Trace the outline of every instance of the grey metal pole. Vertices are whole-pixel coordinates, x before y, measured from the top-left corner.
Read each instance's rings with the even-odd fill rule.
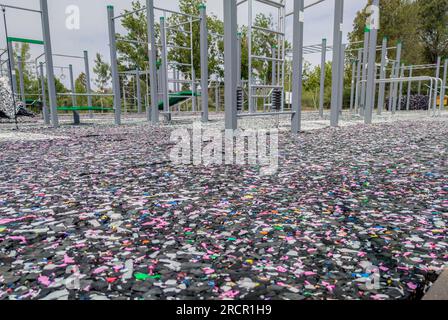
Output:
[[[42,95],[42,100],[41,98],[43,113],[44,121],[46,125],[50,125],[50,117],[48,107],[46,100],[46,89],[44,75],[44,71],[43,62],[40,62],[39,67],[40,72],[40,76]]]
[[[86,91],[88,95],[87,98],[88,103],[87,101],[89,107],[92,107],[93,105],[92,98],[91,94],[92,94],[91,84],[90,73],[89,60],[88,51],[85,50],[84,53],[84,61],[86,80]],[[93,116],[93,110],[89,110],[89,115],[91,119]]]
[[[273,47],[272,45],[271,51],[273,60],[272,61],[272,85],[276,86],[277,84],[277,65],[275,60],[276,58],[276,53],[277,49],[275,45]]]
[[[11,66],[12,80],[11,78],[13,92],[11,93],[14,95],[18,93],[17,86],[17,81],[15,64],[14,53],[12,43],[8,41],[7,45],[8,47],[9,57]]]
[[[76,93],[74,77],[73,71],[73,67],[70,63],[69,68],[69,77],[71,90],[72,96],[71,94],[72,105],[73,107],[77,106],[77,100],[75,95]]]
[[[240,87],[242,86],[242,75],[241,77],[242,71],[241,61],[242,59],[241,55],[242,49],[242,35],[239,31],[237,35],[238,40],[237,51],[237,86]]]
[[[340,74],[339,93],[339,101],[338,105],[340,106],[340,114],[342,114],[344,102],[344,90],[345,70],[345,59],[346,45],[344,44],[341,49],[341,53],[340,60],[341,58],[340,65]]]
[[[392,109],[393,101],[393,92],[394,84],[392,81],[390,84],[389,93],[389,97],[388,110],[389,112],[393,112],[393,107]],[[396,63],[394,62],[392,63],[391,78],[395,78],[396,77],[395,75]]]
[[[365,124],[372,124],[373,113],[375,106],[375,98],[376,86],[375,82],[376,78],[375,74],[376,68],[376,51],[379,25],[379,21],[372,21],[370,27],[369,53],[368,60],[367,84],[366,91],[366,101]],[[379,9],[379,0],[373,0],[372,6]]]
[[[323,40],[322,38],[322,44],[321,51],[322,49],[321,58],[321,64],[320,85],[320,93],[319,98],[320,96],[319,103],[319,114],[322,119],[324,117],[325,87],[326,66],[327,41],[328,40],[324,38]]]
[[[344,0],[335,0],[334,28],[333,43],[333,51],[332,74],[332,86],[331,109],[331,126],[336,128],[339,124],[339,110],[340,108],[338,104],[339,100],[339,71],[341,70],[340,65],[340,56],[342,48],[342,35],[344,4]]]
[[[224,12],[224,43],[225,47],[224,51],[225,61],[225,119],[225,126],[226,130],[236,130],[238,125],[237,124],[237,51],[237,5],[236,0],[223,0]]]
[[[381,57],[381,62],[380,79],[383,80],[386,78],[386,70],[387,48],[388,38],[384,36],[382,44]],[[386,84],[382,82],[379,85],[378,107],[378,115],[381,115],[383,111],[385,98],[385,92]]]
[[[435,81],[435,87],[433,100],[433,109],[435,115],[437,108],[437,104],[438,88],[439,82],[437,81]],[[440,55],[437,59],[436,68],[436,76],[435,74],[436,79],[440,78],[441,56],[440,58]]]
[[[399,87],[399,95],[398,106],[398,110],[400,111],[402,110],[401,105],[402,107],[403,95],[403,82],[400,82]],[[405,75],[405,66],[406,65],[402,64],[400,74],[400,78],[403,78]]]
[[[49,95],[49,100],[51,112],[52,124],[54,128],[59,128],[59,123],[57,109],[57,101],[55,83],[53,67],[53,58],[51,40],[49,22],[48,11],[48,7],[47,0],[40,0],[40,7],[42,14],[41,16],[42,20],[42,31],[43,35],[45,56],[47,71],[47,83]]]
[[[360,85],[359,81],[361,80],[361,69],[362,65],[363,49],[359,49],[358,51],[357,66],[356,86],[355,93],[355,112],[357,112],[359,111],[360,103]]]
[[[115,26],[114,13],[114,7],[110,5],[107,8],[108,15],[109,35],[109,41],[111,61],[112,77],[112,81],[114,97],[115,122],[115,125],[121,125],[121,107],[122,107],[120,83],[119,78],[117,57],[116,38]]]
[[[21,56],[19,56],[17,57],[17,61],[19,76],[19,82],[20,88],[21,100],[24,105],[26,105],[26,101],[25,88],[24,82],[23,65],[23,61]]]
[[[163,105],[163,109],[165,113],[170,113],[169,99],[168,84],[168,73],[167,50],[166,28],[165,19],[162,15],[160,18],[160,24],[161,40],[162,48],[161,57],[162,61],[161,66],[161,79],[162,77],[161,83],[162,89]]]
[[[422,83],[420,80],[418,83],[418,95],[421,95],[421,89]]]
[[[303,85],[302,81],[303,75],[303,63],[304,19],[304,0],[294,0],[293,30],[293,42],[292,46],[293,54],[293,72],[292,95],[292,111],[294,112],[292,119],[291,131],[296,134],[300,132],[302,127],[302,99]]]
[[[444,65],[444,70],[443,81],[441,91],[441,105],[440,109],[443,111],[445,107],[446,85],[447,86],[448,67],[448,59],[446,59]]]
[[[201,86],[202,116],[202,122],[209,122],[209,99],[208,84],[209,80],[208,63],[208,37],[207,18],[206,5],[202,3],[199,8],[200,12],[200,51],[201,73]]]
[[[151,110],[147,109],[147,120],[154,124],[158,124],[159,122],[158,96],[157,79],[157,48],[155,38],[155,31],[154,4],[154,0],[146,0],[147,22],[147,32],[149,44],[148,45],[149,64],[150,72],[151,98]]]
[[[365,28],[364,37],[363,57],[362,64],[362,82],[361,87],[360,108],[360,112],[361,116],[364,116],[365,112],[366,100],[366,86],[368,67],[368,60],[370,37],[370,31],[367,27]]]
[[[141,87],[140,72],[138,68],[137,67],[136,74],[136,82],[137,100],[137,105],[138,113],[141,114],[142,112],[142,108],[141,91]]]
[[[395,78],[399,76],[401,63],[401,58],[402,44],[400,40],[397,45],[397,53],[395,73]],[[395,114],[397,110],[397,99],[398,83],[394,83],[393,88],[393,103],[392,110],[393,114]]]
[[[350,113],[354,112],[353,111],[354,105],[355,83],[356,85],[356,65],[357,65],[356,61],[353,61],[352,64],[352,69],[351,84],[350,103]]]
[[[407,95],[406,110],[409,111],[410,111],[410,102],[411,96],[412,82],[410,81],[408,82]],[[411,78],[413,75],[413,70],[412,65],[409,70],[409,77]]]
[[[218,112],[220,111],[219,100],[219,84],[218,81],[215,87],[215,103],[216,111]]]

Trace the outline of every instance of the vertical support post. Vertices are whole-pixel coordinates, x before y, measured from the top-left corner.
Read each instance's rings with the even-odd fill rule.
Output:
[[[217,112],[220,112],[219,99],[219,84],[217,81],[215,88],[215,107]]]
[[[322,119],[324,117],[325,87],[326,66],[327,41],[328,40],[324,38],[323,40],[322,38],[321,55],[321,64],[320,85],[320,89],[319,110],[319,114]]]
[[[411,95],[412,85],[412,81],[410,81],[408,82],[407,95],[406,110],[409,111],[410,111],[410,103]],[[414,67],[410,66],[409,73],[409,74],[410,79],[413,75],[413,68]]]
[[[85,67],[86,83],[86,91],[88,95],[87,98],[88,103],[87,101],[89,107],[93,107],[92,96],[90,73],[89,60],[88,51],[85,50],[84,53],[84,63]],[[90,118],[94,117],[93,116],[93,110],[90,110],[89,113]]]
[[[40,0],[40,8],[42,12],[42,29],[43,35],[45,56],[47,71],[47,83],[49,95],[49,100],[51,112],[52,124],[54,128],[59,128],[59,123],[57,111],[57,101],[55,83],[53,65],[53,58],[51,40],[49,23],[48,10],[48,5],[47,0]]]
[[[402,110],[403,92],[403,82],[400,82],[399,85],[399,95],[398,106],[398,110],[400,111]],[[405,74],[405,66],[406,65],[402,64],[400,74],[400,78],[404,78]]]
[[[303,85],[302,81],[303,75],[303,57],[304,25],[304,0],[294,0],[293,29],[293,73],[292,96],[292,110],[293,112],[291,129],[293,133],[297,134],[301,131],[302,123],[301,124],[302,116],[302,95]]]
[[[50,125],[50,119],[48,107],[46,100],[46,88],[45,84],[44,71],[43,62],[40,62],[39,67],[40,72],[40,76],[42,95],[42,103],[43,115],[44,121],[46,125]]]
[[[138,113],[141,114],[142,112],[142,108],[141,91],[141,85],[140,72],[139,68],[137,68],[136,73],[136,82],[137,100],[137,105]]]
[[[356,68],[357,64],[355,60],[352,63],[352,69],[351,84],[350,103],[350,113],[352,113],[354,108],[354,96],[355,92],[356,76]]]
[[[376,51],[378,34],[379,22],[374,19],[378,18],[372,13],[372,19],[370,22],[369,30],[370,30],[369,50],[368,63],[367,82],[366,91],[366,101],[365,124],[372,124],[373,113],[375,105],[375,98],[376,86],[375,82],[376,78],[375,76],[376,72]],[[373,0],[372,6],[379,10],[379,0]]]
[[[241,54],[242,56],[242,36],[241,32],[238,32],[237,37],[238,41],[237,50],[237,85],[238,87],[242,87],[242,75],[241,77],[242,72],[242,68],[241,63],[242,59]]]
[[[126,83],[127,82],[123,81],[123,87],[122,85],[123,93],[123,108],[126,115],[128,112],[127,96],[126,91],[127,90]]]
[[[388,108],[389,112],[393,112],[392,103],[393,105],[393,90],[394,84],[392,81],[390,84],[389,95],[389,99]],[[395,73],[396,63],[394,62],[393,61],[392,66],[391,74],[390,78],[395,78]]]
[[[78,106],[77,105],[77,100],[75,94],[76,94],[76,90],[73,71],[73,67],[70,63],[69,68],[69,76],[71,92],[72,107]]]
[[[223,0],[224,12],[224,43],[225,47],[224,51],[225,61],[225,119],[225,126],[226,130],[237,130],[237,48],[237,5],[236,0]]]
[[[26,101],[25,88],[24,82],[23,65],[23,60],[21,56],[18,56],[17,61],[19,76],[19,82],[20,88],[21,100],[24,105],[26,105]]]
[[[9,56],[8,59],[10,59],[11,70],[12,76],[11,83],[12,81],[12,90],[13,90],[12,94],[14,95],[18,93],[17,86],[16,68],[15,63],[13,45],[12,47],[12,42],[8,41],[7,44]]]
[[[362,80],[361,87],[360,108],[360,116],[364,116],[365,112],[366,96],[366,88],[368,61],[369,47],[370,35],[370,31],[367,27],[365,28],[364,37],[363,57],[362,62]]]
[[[253,113],[257,110],[254,106],[252,86],[253,85],[252,72],[252,31],[253,17],[252,13],[253,7],[253,0],[248,0],[248,37],[247,35],[248,47],[248,99],[249,113]]]
[[[421,93],[422,81],[418,81],[418,95],[422,94]]]
[[[382,44],[381,57],[381,62],[380,79],[383,80],[386,78],[387,53],[387,48],[388,38],[384,36]],[[385,99],[385,92],[386,84],[384,83],[380,83],[379,86],[378,108],[378,115],[381,115],[383,111]]]
[[[401,41],[399,41],[397,47],[397,51],[396,64],[394,77],[397,78],[399,77],[401,62],[401,57],[402,45]],[[392,102],[393,104],[392,109],[392,113],[395,114],[397,110],[397,99],[398,83],[394,83],[393,86],[393,91]]]
[[[111,61],[112,77],[112,81],[114,97],[114,105],[115,121],[115,125],[121,125],[121,94],[119,77],[118,68],[117,56],[116,39],[115,25],[114,14],[114,7],[110,5],[107,8],[108,15],[109,35],[109,41]]]
[[[209,99],[208,84],[209,80],[208,65],[208,37],[207,18],[206,5],[202,3],[199,8],[200,12],[200,20],[201,18],[200,27],[200,47],[201,55],[200,53],[201,67],[201,86],[202,118],[202,122],[209,122]]]
[[[357,64],[356,87],[355,92],[355,104],[354,109],[355,107],[355,112],[358,112],[360,105],[360,89],[361,73],[362,61],[363,53],[363,49],[359,49],[358,51]]]
[[[189,21],[190,27],[190,55],[191,61],[192,89],[191,87],[192,93],[192,111],[195,112],[197,111],[197,106],[196,91],[197,93],[196,84],[196,72],[194,62],[194,57],[193,46],[194,48],[193,41],[193,24],[192,19],[191,17]]]
[[[339,83],[340,85],[339,73],[341,69],[340,66],[340,56],[342,48],[343,15],[344,4],[344,0],[335,0],[334,28],[334,33],[333,37],[334,41],[333,50],[332,75],[332,86],[331,109],[331,127],[338,127],[339,123],[339,114],[340,106],[338,105],[339,99]]]
[[[154,125],[159,123],[158,95],[157,78],[157,48],[155,38],[154,4],[154,0],[146,0],[147,25],[148,45],[149,65],[151,93],[151,110],[147,109],[147,120],[150,121]]]
[[[272,59],[273,57],[272,64],[272,82],[271,82],[273,86],[276,86],[277,84],[277,64],[275,60],[276,59],[276,55],[277,47],[274,45],[271,50],[272,54]]]
[[[446,59],[444,65],[444,70],[442,86],[441,91],[441,99],[440,110],[443,111],[445,107],[446,88],[447,86],[448,68],[448,59]]]
[[[170,113],[169,99],[168,84],[168,74],[167,51],[167,45],[166,32],[165,17],[161,16],[160,19],[160,25],[161,39],[162,51],[161,56],[162,60],[161,67],[161,81],[163,101],[163,111],[166,113]]]
[[[435,116],[437,108],[437,104],[438,88],[439,82],[437,81],[435,81],[435,85],[433,101],[433,112]],[[437,79],[441,78],[440,77],[441,57],[440,56],[437,58],[436,69],[436,73],[435,78]]]
[[[340,65],[340,73],[339,92],[339,100],[338,104],[340,107],[340,114],[342,114],[344,101],[344,90],[345,70],[345,59],[346,45],[344,44],[341,49],[341,53],[340,60],[341,58]]]

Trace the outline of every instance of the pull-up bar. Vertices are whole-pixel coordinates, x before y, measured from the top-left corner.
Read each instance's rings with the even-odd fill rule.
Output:
[[[4,8],[8,8],[12,9],[25,11],[38,13],[42,13],[42,11],[41,10],[29,9],[21,7],[14,6],[2,4],[0,4],[0,7]]]
[[[24,38],[8,37],[7,40],[7,42],[11,42],[9,43],[16,42],[25,43],[34,44],[43,45],[45,44],[44,41],[38,40],[28,39]]]

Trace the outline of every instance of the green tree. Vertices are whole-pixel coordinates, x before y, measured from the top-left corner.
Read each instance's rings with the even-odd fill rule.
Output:
[[[380,45],[384,37],[388,38],[390,47],[397,44],[401,40],[403,44],[402,61],[407,64],[418,64],[422,62],[424,47],[419,38],[419,11],[417,6],[415,0],[388,0],[386,1],[380,1],[380,29],[378,33],[378,45]],[[354,21],[353,30],[349,35],[349,39],[351,44],[351,48],[358,48],[362,47],[362,43],[354,44],[356,42],[360,42],[364,40],[364,31],[366,24],[367,15],[364,9],[358,12]],[[393,57],[396,53],[394,52],[389,56]],[[380,54],[376,58],[380,61]],[[373,2],[369,0],[368,5]]]
[[[75,81],[75,87],[76,93],[81,94],[86,94],[87,92],[86,88],[87,80],[86,75],[85,73],[81,73]],[[86,96],[77,96],[77,104],[80,106],[87,106],[88,104],[88,100]]]
[[[439,56],[448,57],[448,0],[417,0],[416,4],[418,8],[419,15],[418,15],[420,22],[418,26],[419,31],[418,34],[424,47],[424,55],[427,62],[434,63]]]
[[[179,64],[177,68],[191,79],[192,75],[192,71],[190,67],[185,65],[191,63],[191,51],[184,48],[192,45],[193,49],[193,60],[194,70],[197,78],[199,78],[201,70],[200,65],[200,21],[195,21],[190,25],[190,18],[185,15],[174,14],[167,19],[167,24],[171,26],[176,26],[179,31],[167,29],[167,43],[183,48],[171,48],[168,55],[168,60]],[[214,74],[217,78],[223,76],[223,46],[222,39],[218,35],[223,35],[224,31],[224,24],[214,15],[207,13],[207,27],[209,32],[208,37],[209,46],[208,51],[208,71],[211,78]],[[180,12],[193,16],[200,16],[200,6],[204,3],[200,0],[181,0],[179,3]]]
[[[105,93],[107,89],[107,86],[112,77],[111,72],[110,65],[105,62],[101,54],[97,53],[94,61],[94,65],[93,70],[96,76],[95,80],[94,81],[95,85],[99,88],[100,93]]]

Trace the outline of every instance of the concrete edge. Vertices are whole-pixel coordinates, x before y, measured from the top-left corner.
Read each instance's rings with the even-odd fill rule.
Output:
[[[423,298],[423,300],[430,301],[435,301],[435,300],[439,301],[443,301],[448,300],[448,269],[446,269],[439,277],[438,279]]]

